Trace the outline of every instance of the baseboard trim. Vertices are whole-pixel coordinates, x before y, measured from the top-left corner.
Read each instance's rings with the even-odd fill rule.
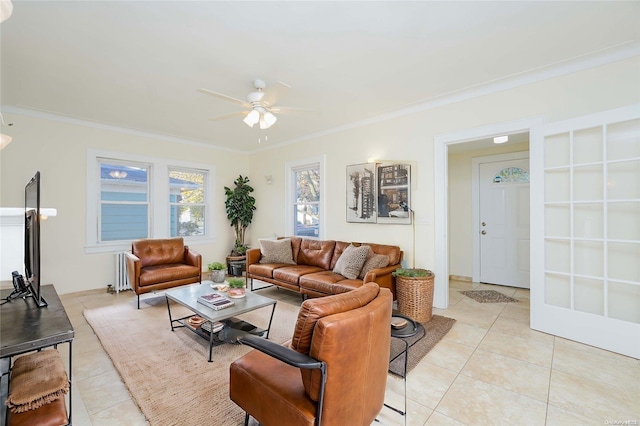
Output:
[[[472,277],[455,275],[449,275],[449,280],[462,281],[468,282],[472,282]]]

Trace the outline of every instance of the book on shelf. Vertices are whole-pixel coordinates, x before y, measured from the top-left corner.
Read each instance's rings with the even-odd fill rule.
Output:
[[[234,305],[234,302],[218,293],[212,293],[204,295],[198,297],[197,301],[202,304],[215,310],[223,309]]]
[[[222,322],[217,322],[213,323],[209,322],[206,322],[201,328],[206,331],[211,333],[216,333],[220,331],[224,328],[225,324]]]

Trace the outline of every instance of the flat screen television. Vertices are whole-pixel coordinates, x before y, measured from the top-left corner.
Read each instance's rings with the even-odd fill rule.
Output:
[[[24,252],[25,274],[26,284],[29,289],[32,296],[39,307],[48,306],[41,294],[40,247],[40,174],[39,170],[25,187],[25,227]]]

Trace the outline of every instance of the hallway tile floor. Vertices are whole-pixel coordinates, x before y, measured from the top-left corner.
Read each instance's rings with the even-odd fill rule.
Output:
[[[569,425],[640,424],[640,360],[623,356],[529,329],[529,290],[459,281],[450,281],[448,309],[435,309],[433,313],[457,319],[455,326],[414,369],[407,377],[407,425]],[[73,424],[79,426],[146,425],[146,421],[129,394],[113,365],[82,315],[84,309],[129,302],[136,296],[131,292],[109,294],[100,290],[62,295],[61,299],[77,333],[73,345]],[[521,301],[517,303],[479,303],[461,294],[462,290],[495,290]],[[403,382],[389,375],[386,402],[395,407],[403,407]],[[377,425],[402,425],[406,419],[385,407],[379,415]],[[300,300],[296,294],[281,291],[282,297],[288,300]],[[63,355],[67,348],[59,347]]]

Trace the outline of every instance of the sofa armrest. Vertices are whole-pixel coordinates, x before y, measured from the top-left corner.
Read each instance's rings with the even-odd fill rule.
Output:
[[[382,268],[372,269],[366,274],[364,278],[363,283],[372,282],[377,282],[377,278],[389,276],[397,269],[401,267],[401,264],[397,264],[395,265],[389,266]]]
[[[139,286],[139,279],[141,271],[141,262],[139,258],[130,252],[125,252],[125,257],[127,268],[127,273],[130,285],[134,290],[137,294],[137,289]]]
[[[246,270],[248,271],[250,265],[258,263],[261,257],[261,253],[259,248],[253,248],[246,251]]]
[[[196,266],[200,272],[200,282],[202,277],[202,256],[194,250],[189,249],[189,247],[185,245],[184,247],[185,253],[185,263],[192,266]]]
[[[363,284],[369,282],[374,282],[378,284],[381,288],[386,288],[390,290],[393,296],[394,300],[396,299],[395,282],[395,278],[392,274],[395,270],[401,267],[400,263],[394,265],[382,268],[373,269],[367,273],[363,280]]]

